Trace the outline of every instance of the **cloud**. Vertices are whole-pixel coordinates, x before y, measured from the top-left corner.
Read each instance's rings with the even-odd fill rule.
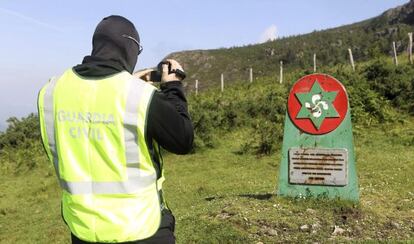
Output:
[[[267,28],[266,29],[261,35],[259,41],[261,43],[269,41],[272,41],[276,39],[277,37],[277,29],[276,25],[273,24]]]
[[[7,13],[5,14],[11,15],[15,17],[19,18],[33,24],[44,27],[45,28],[56,31],[57,32],[62,32],[64,31],[60,28],[56,26],[50,24],[33,18],[22,14],[18,12],[3,8],[0,8],[0,12]]]

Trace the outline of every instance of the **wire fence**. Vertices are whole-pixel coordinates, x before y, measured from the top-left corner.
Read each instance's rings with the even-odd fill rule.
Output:
[[[413,64],[412,48],[413,46],[413,33],[409,31],[408,36],[409,40],[407,48],[407,52],[408,60],[409,64]],[[399,66],[398,57],[398,53],[396,47],[396,43],[394,40],[392,43],[392,60],[395,66]],[[349,65],[350,65],[353,71],[355,71],[355,61],[352,53],[352,49],[348,48],[349,61]],[[283,65],[282,59],[279,63],[280,72],[279,73],[279,82],[281,85],[284,81],[283,78],[284,74]],[[225,87],[225,73],[220,73],[220,91],[224,93]],[[313,53],[313,72],[316,73],[317,71],[317,53]],[[254,78],[254,70],[250,66],[249,71],[248,81],[253,84]],[[199,79],[196,78],[194,88],[195,94],[198,95],[199,93],[200,83],[201,83]]]

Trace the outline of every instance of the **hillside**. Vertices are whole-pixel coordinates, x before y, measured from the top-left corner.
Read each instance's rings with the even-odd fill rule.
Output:
[[[358,62],[364,61],[380,55],[391,55],[393,41],[396,42],[397,51],[401,53],[407,50],[408,40],[408,32],[414,31],[414,1],[412,0],[409,3],[387,11],[379,16],[361,22],[322,31],[316,31],[307,34],[282,38],[261,44],[211,50],[196,50],[173,53],[168,56],[181,62],[189,75],[187,90],[193,90],[195,78],[200,81],[200,89],[218,85],[220,81],[220,73],[224,73],[226,83],[241,80],[248,80],[249,68],[253,68],[255,77],[265,76],[274,77],[279,76],[279,62],[283,60],[285,69],[290,70],[294,69],[309,70],[313,69],[313,54],[316,53],[318,66],[324,65],[349,64],[348,48],[352,48],[354,59]]]

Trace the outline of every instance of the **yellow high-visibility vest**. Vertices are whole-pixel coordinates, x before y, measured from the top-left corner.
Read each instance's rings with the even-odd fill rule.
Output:
[[[72,233],[80,239],[91,242],[124,242],[145,239],[155,234],[160,224],[161,214],[159,194],[163,178],[157,181],[157,175],[145,139],[147,112],[155,87],[125,72],[101,79],[87,79],[79,76],[70,68],[58,79],[53,79],[40,90],[38,100],[38,108],[42,138],[48,157],[54,165],[63,192],[62,199],[63,216]]]

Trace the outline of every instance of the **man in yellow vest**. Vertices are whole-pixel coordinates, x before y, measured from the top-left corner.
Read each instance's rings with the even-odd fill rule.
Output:
[[[72,243],[175,243],[174,230],[175,223],[173,215],[166,205],[162,194],[163,174],[163,164],[160,152],[160,147],[177,154],[186,154],[192,149],[193,130],[181,81],[183,77],[177,74],[183,73],[182,67],[174,60],[168,60],[161,66],[162,72],[160,90],[143,80],[132,75],[138,56],[142,50],[138,34],[133,24],[122,16],[110,16],[103,19],[98,25],[93,36],[93,48],[91,56],[86,56],[81,64],[69,69],[60,77],[51,79],[39,92],[38,107],[42,138],[47,155],[54,165],[62,192],[62,215],[72,234]]]

